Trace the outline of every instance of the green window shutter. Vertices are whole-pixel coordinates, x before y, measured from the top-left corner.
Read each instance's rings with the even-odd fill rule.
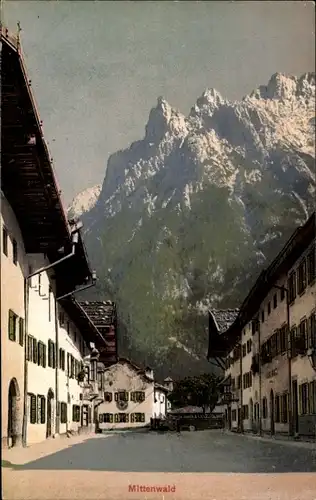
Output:
[[[72,420],[74,423],[75,419],[75,405],[72,405]]]
[[[104,421],[104,414],[100,414],[99,417],[99,423],[103,423]]]
[[[41,402],[41,423],[44,424],[46,419],[45,420],[46,412],[46,401],[44,396],[43,395]]]
[[[135,416],[133,412],[131,415],[131,423],[134,423],[135,419]]]
[[[109,422],[112,423],[113,423],[113,414],[109,414]]]
[[[125,422],[127,422],[128,424],[129,420],[129,414],[126,414],[125,418]]]
[[[31,395],[30,398],[30,422],[31,424],[35,424],[37,419],[37,412],[36,397],[35,395]]]
[[[45,369],[46,365],[46,346],[47,345],[43,344],[43,363],[42,365]]]
[[[42,366],[43,352],[43,347],[41,342],[39,340],[38,345],[38,365],[41,366]]]
[[[35,338],[32,338],[32,361],[37,364],[38,359],[37,342]]]
[[[14,341],[16,340],[16,336],[15,327],[16,326],[15,315],[13,312],[14,311],[9,310],[8,330],[10,340]]]
[[[117,414],[115,414],[115,421],[116,423],[119,422],[119,415]]]
[[[37,398],[37,423],[41,423],[41,398],[43,397],[38,395]]]
[[[115,396],[115,401],[118,401],[118,394],[116,391]]]
[[[51,343],[52,347],[52,368],[55,368],[56,366],[56,350],[55,343],[53,342]]]
[[[24,344],[24,320],[23,318],[19,318],[19,343],[22,347]]]
[[[145,415],[143,412],[141,415],[141,422],[145,422]]]

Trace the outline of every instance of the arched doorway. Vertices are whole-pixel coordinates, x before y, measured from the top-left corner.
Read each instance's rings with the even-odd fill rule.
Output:
[[[9,385],[8,396],[8,430],[7,434],[8,438],[8,447],[13,447],[17,445],[20,437],[21,437],[20,426],[20,418],[19,405],[20,393],[18,384],[16,378],[12,378]]]
[[[270,395],[270,431],[273,436],[275,432],[275,431],[274,410],[274,393],[272,389],[271,388]]]
[[[254,426],[254,421],[253,423],[254,415],[254,407],[252,398],[250,398],[250,410],[249,414],[250,422],[250,429],[253,430]]]
[[[49,389],[47,396],[47,425],[46,436],[47,438],[52,436],[52,434],[53,406],[54,394],[52,389]]]

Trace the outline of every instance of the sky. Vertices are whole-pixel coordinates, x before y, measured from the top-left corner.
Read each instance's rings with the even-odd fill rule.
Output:
[[[22,28],[21,38],[29,75],[43,125],[45,138],[52,155],[64,202],[68,205],[76,194],[87,188],[103,182],[108,158],[119,149],[125,149],[134,141],[143,138],[150,109],[156,105],[158,96],[162,96],[174,107],[186,115],[206,88],[214,88],[229,100],[238,100],[260,85],[267,84],[272,74],[279,72],[299,76],[308,71],[315,71],[315,23],[313,2],[293,1],[144,1],[4,0],[3,21],[14,33],[19,20]]]

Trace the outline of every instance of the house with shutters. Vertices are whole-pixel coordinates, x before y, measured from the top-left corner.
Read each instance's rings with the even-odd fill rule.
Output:
[[[315,213],[313,213],[303,226],[297,229],[273,261],[260,275],[231,322],[222,329],[217,325],[216,312],[210,312],[208,360],[216,362],[225,369],[225,376],[222,382],[222,396],[225,407],[226,426],[231,430],[246,431],[264,434],[282,434],[304,438],[315,438],[316,412],[316,302]]]
[[[90,267],[81,235],[81,222],[68,221],[61,198],[50,155],[46,145],[30,82],[28,78],[19,40],[13,37],[2,27],[1,81],[2,95],[1,206],[0,232],[1,238],[1,333],[2,447],[28,445],[62,433],[84,430],[92,425],[95,403],[99,399],[97,375],[91,367],[95,365],[91,343],[97,344],[100,350],[105,349],[105,340],[78,302],[74,298],[72,294],[95,285],[95,275]]]
[[[106,369],[104,373],[104,402],[98,406],[98,425],[100,431],[118,429],[143,427],[150,424],[150,420],[153,416],[155,402],[155,386],[153,372],[150,368],[142,369],[126,358],[119,358],[117,363]]]

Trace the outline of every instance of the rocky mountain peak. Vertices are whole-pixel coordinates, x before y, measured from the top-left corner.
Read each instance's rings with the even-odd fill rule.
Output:
[[[67,210],[68,219],[75,218],[73,219],[80,218],[82,214],[86,213],[94,207],[99,197],[101,190],[102,185],[100,184],[88,188],[82,191],[77,195],[75,196]]]
[[[168,132],[178,135],[186,131],[185,117],[178,111],[170,106],[170,105],[163,97],[159,97],[157,101],[157,105],[150,111],[149,118],[146,128],[146,132],[145,139],[154,142],[161,141],[164,135]]]
[[[290,75],[286,75],[282,73],[275,73],[270,79],[269,83],[265,86],[261,86],[250,94],[249,98],[290,101],[295,100],[299,97],[311,99],[310,98],[315,95],[315,73],[305,73],[300,78]]]

